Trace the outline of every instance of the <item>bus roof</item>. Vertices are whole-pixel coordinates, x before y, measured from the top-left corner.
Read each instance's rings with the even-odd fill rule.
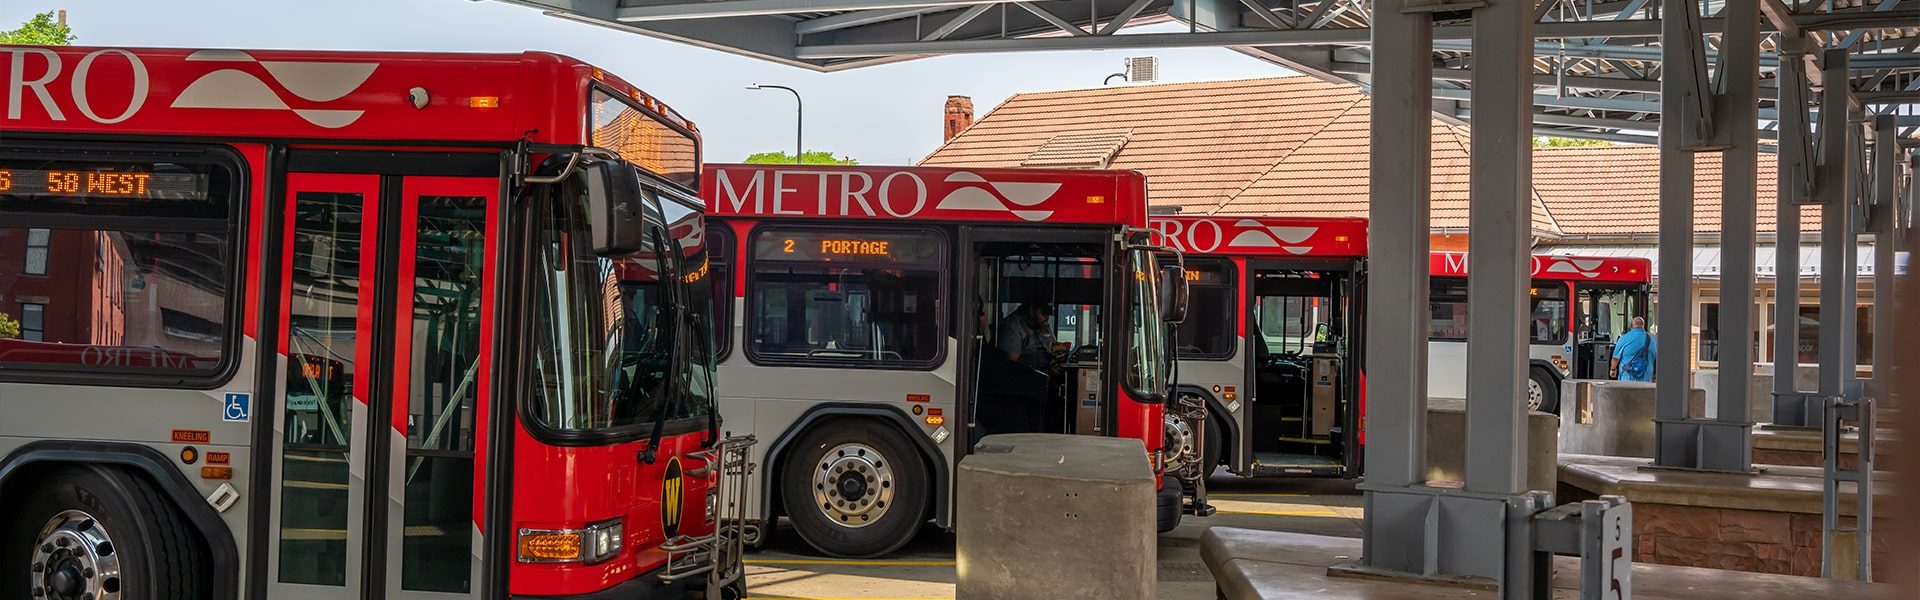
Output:
[[[1362,218],[1255,217],[1243,216],[1156,216],[1149,217],[1153,227],[1162,234],[1162,238],[1184,252],[1203,255],[1270,256],[1287,257],[1365,257],[1367,250],[1367,220]]]
[[[710,215],[781,218],[862,219],[1053,224],[1101,224],[1146,227],[1146,176],[1134,171],[1017,169],[965,169],[892,166],[850,166],[711,164],[704,167],[702,192]]]
[[[506,144],[525,138],[534,142],[571,145],[588,143],[589,92],[596,84],[657,114],[659,118],[692,132],[694,125],[663,104],[603,70],[565,56],[539,52],[512,54],[349,52],[263,50],[0,46],[0,76],[13,92],[0,97],[5,130],[58,133],[402,142],[478,142]]]
[[[1650,283],[1653,264],[1650,259],[1639,257],[1591,257],[1544,255],[1534,255],[1531,259],[1531,277],[1535,279],[1595,282],[1600,283]],[[1468,275],[1467,252],[1432,252],[1430,258],[1430,271],[1433,276],[1464,277]]]

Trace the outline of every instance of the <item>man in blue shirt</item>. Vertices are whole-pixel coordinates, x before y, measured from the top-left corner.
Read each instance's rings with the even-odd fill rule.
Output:
[[[1646,318],[1636,316],[1631,321],[1632,329],[1621,336],[1616,343],[1610,364],[1610,377],[1623,381],[1653,382],[1654,364],[1657,358],[1657,341],[1646,330]]]

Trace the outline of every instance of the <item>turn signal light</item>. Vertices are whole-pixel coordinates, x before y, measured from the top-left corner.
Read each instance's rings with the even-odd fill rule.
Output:
[[[942,425],[945,421],[943,416],[939,415],[927,415],[925,419],[926,424],[934,426]]]
[[[520,559],[524,562],[547,562],[578,561],[582,559],[582,539],[579,531],[561,532],[544,532],[524,530],[520,534],[519,547]]]
[[[228,480],[232,478],[233,469],[229,467],[204,466],[201,470],[201,477],[204,479],[209,479]]]

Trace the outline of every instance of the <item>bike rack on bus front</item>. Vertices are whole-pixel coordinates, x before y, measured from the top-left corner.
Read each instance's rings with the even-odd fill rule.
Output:
[[[729,437],[708,449],[691,453],[687,457],[704,462],[701,467],[690,470],[687,475],[708,479],[710,512],[715,524],[714,531],[704,536],[678,536],[663,543],[660,548],[668,554],[666,570],[659,576],[664,583],[683,582],[704,574],[706,598],[739,598],[725,594],[744,590],[744,553],[747,542],[746,503],[747,484],[754,467],[750,460],[749,450],[757,441],[753,435]],[[736,583],[742,584],[739,589],[732,589]]]

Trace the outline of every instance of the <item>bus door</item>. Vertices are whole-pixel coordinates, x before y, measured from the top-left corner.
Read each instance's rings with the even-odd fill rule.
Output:
[[[289,366],[273,406],[276,432],[268,581],[273,598],[449,598],[478,596],[482,545],[475,519],[485,503],[475,492],[485,464],[478,453],[490,387],[491,297],[499,182],[493,177],[445,177],[295,172],[287,175],[279,341]]]
[[[1572,377],[1582,379],[1599,379],[1608,376],[1614,341],[1631,329],[1631,318],[1645,315],[1646,301],[1644,286],[1576,284],[1576,334],[1577,346]]]
[[[1105,341],[1113,324],[1105,318],[1106,298],[1115,297],[1111,275],[1115,266],[1109,230],[970,226],[961,228],[957,294],[967,311],[958,328],[964,343],[960,397],[968,419],[969,441],[1000,433],[1068,433],[1088,435],[1113,435],[1116,415],[1103,366]]]
[[[1251,458],[1248,474],[1256,476],[1343,476],[1356,458],[1347,451],[1357,445],[1358,361],[1354,352],[1355,279],[1351,265],[1341,261],[1275,261],[1255,259],[1248,262],[1247,335],[1250,378],[1242,452]]]

